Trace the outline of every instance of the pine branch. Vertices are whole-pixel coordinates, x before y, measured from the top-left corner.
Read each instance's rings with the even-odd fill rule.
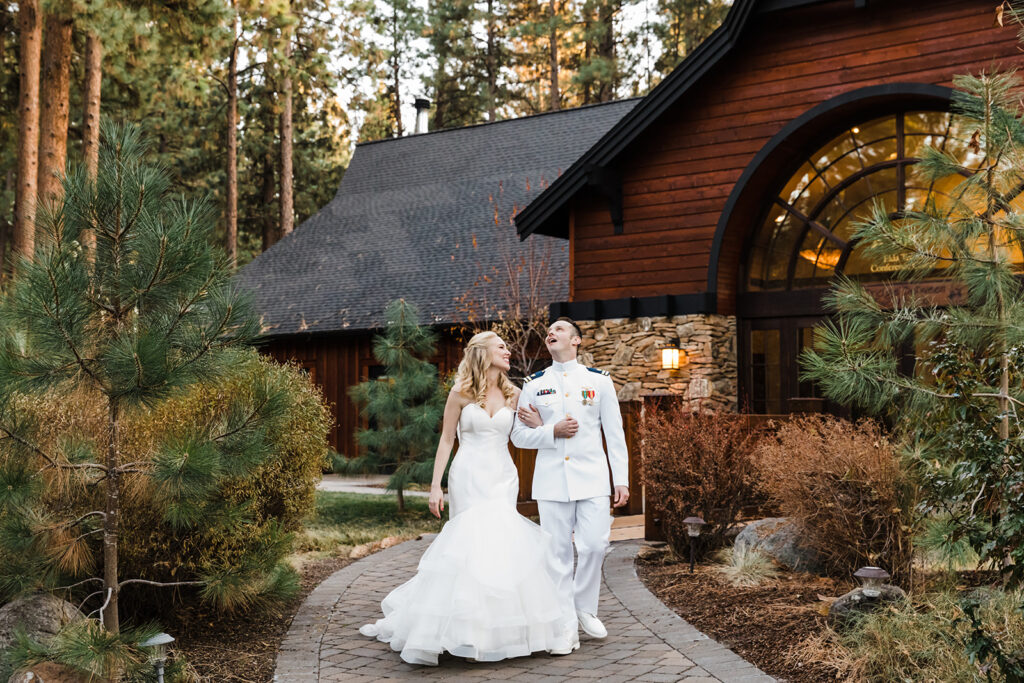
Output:
[[[130,579],[119,582],[118,589],[130,584],[139,584],[160,587],[193,586],[203,586],[208,583],[205,581],[188,581],[166,582],[162,582],[140,579]]]
[[[65,341],[65,343],[74,356],[79,367],[102,389],[107,390],[103,381],[89,368],[79,352],[75,343],[65,328],[59,316],[59,311],[61,304],[59,288],[51,270],[47,267],[47,274],[51,287],[51,291],[56,310],[53,315],[48,315],[56,325]],[[50,314],[50,307],[44,304],[42,308],[48,314]]]
[[[9,438],[35,453],[45,459],[52,468],[59,469],[77,470],[82,469],[93,469],[107,472],[106,466],[98,463],[86,463],[82,464],[66,463],[60,463],[54,458],[44,451],[39,447],[11,431],[0,423],[0,430]]]

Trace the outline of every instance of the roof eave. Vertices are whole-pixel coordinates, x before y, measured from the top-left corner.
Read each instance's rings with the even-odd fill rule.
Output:
[[[582,156],[563,174],[514,218],[520,239],[524,239],[534,233],[566,238],[565,222],[554,220],[569,200],[586,185],[588,171],[595,167],[603,167],[617,156],[715,65],[732,51],[747,24],[757,0],[737,0],[720,27]]]

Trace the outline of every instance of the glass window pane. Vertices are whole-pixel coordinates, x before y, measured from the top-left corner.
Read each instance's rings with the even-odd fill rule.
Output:
[[[751,406],[754,413],[765,414],[779,414],[783,412],[781,396],[781,373],[780,334],[779,330],[752,330],[751,335],[751,367],[752,371]]]

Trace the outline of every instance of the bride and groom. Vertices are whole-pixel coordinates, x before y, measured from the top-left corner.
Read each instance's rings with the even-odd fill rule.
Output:
[[[479,661],[496,661],[542,651],[566,655],[579,648],[579,629],[598,639],[608,634],[597,615],[602,563],[608,547],[611,523],[610,505],[624,506],[629,498],[627,453],[616,393],[608,373],[577,364],[576,353],[582,339],[578,326],[566,317],[551,324],[545,341],[554,363],[528,378],[521,392],[507,377],[510,354],[504,342],[491,331],[470,338],[445,407],[429,502],[431,512],[439,517],[445,503],[440,483],[457,436],[460,445],[449,472],[450,519],[421,558],[416,576],[390,593],[382,602],[383,619],[359,628],[361,634],[387,642],[409,664],[436,665],[441,651]],[[540,527],[517,513],[518,475],[508,449],[509,438],[517,447],[537,449],[532,494],[539,504]],[[602,431],[609,450],[607,458],[602,443]],[[578,560],[574,573],[574,543]],[[609,462],[614,496],[609,484]]]

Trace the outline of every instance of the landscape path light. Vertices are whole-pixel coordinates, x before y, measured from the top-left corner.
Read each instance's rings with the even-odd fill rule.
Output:
[[[158,678],[158,683],[164,683],[164,669],[167,657],[167,651],[168,647],[175,639],[167,633],[160,633],[139,643],[141,648],[151,649],[151,652],[149,661],[156,667]]]
[[[854,577],[859,579],[862,585],[862,593],[865,597],[874,598],[880,597],[882,593],[882,586],[891,576],[887,571],[881,568],[873,566],[867,566],[859,569],[855,572]]]
[[[682,520],[687,528],[687,534],[689,538],[690,554],[690,574],[694,573],[695,563],[695,547],[696,539],[700,536],[703,526],[707,524],[702,518],[692,516]]]

